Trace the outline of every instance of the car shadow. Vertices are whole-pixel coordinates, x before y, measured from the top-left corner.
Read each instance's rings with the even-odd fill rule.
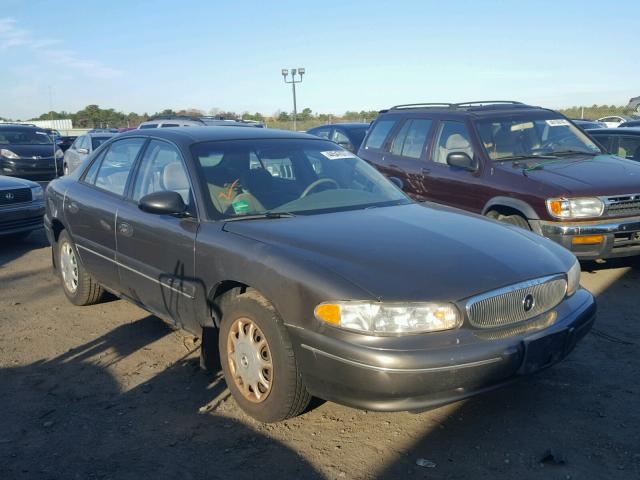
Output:
[[[260,433],[258,424],[249,418],[236,419],[224,409],[229,394],[220,372],[204,372],[199,367],[195,345],[185,344],[185,357],[167,364],[158,361],[158,354],[145,354],[152,344],[163,341],[173,330],[155,317],[150,316],[119,326],[108,333],[54,358],[19,367],[0,368],[0,400],[4,418],[0,439],[0,478],[112,478],[137,480],[144,478],[196,479],[225,478],[253,479],[259,476],[278,478],[322,478],[309,463],[285,445]]]
[[[0,268],[13,261],[34,250],[48,247],[49,245],[44,229],[33,231],[27,238],[21,239],[13,239],[10,237],[0,237],[0,244],[3,248],[0,248]]]

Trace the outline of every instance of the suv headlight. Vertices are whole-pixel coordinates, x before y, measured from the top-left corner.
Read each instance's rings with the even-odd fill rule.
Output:
[[[573,266],[568,270],[567,275],[567,296],[571,296],[576,292],[580,285],[579,284],[580,280],[581,268],[579,263],[577,259]]]
[[[581,198],[553,198],[546,201],[547,210],[553,217],[566,219],[575,218],[596,217],[601,216],[604,210],[604,203],[600,198],[594,197],[583,197]]]
[[[43,190],[44,189],[40,186],[34,186],[36,187],[31,187],[32,197],[32,201],[42,201],[44,197]]]
[[[9,149],[0,149],[0,156],[2,156],[9,159],[18,159],[21,157]]]
[[[332,325],[348,330],[370,334],[393,334],[433,332],[447,330],[459,327],[462,322],[462,317],[456,306],[450,303],[389,303],[354,301],[333,302],[322,303],[315,308],[314,313],[317,319]]]

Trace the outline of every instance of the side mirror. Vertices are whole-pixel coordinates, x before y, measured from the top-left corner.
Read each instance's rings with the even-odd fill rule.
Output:
[[[84,148],[81,148],[77,149],[77,152],[81,154],[87,154],[89,153],[88,149]]]
[[[172,191],[159,191],[146,195],[140,199],[138,205],[139,209],[148,213],[157,214],[166,214],[177,215],[184,214],[187,208],[180,194]]]
[[[476,171],[478,166],[476,161],[471,158],[467,153],[461,152],[453,152],[448,154],[446,160],[448,165],[454,167],[464,169],[470,171]]]
[[[394,184],[401,190],[403,189],[403,182],[400,178],[396,177],[388,177],[389,180]]]

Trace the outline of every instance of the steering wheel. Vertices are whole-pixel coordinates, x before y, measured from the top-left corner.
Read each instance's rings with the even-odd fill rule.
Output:
[[[329,183],[333,184],[336,188],[340,188],[339,184],[334,180],[330,178],[321,178],[308,185],[302,193],[299,198],[303,198],[307,196],[310,192],[318,186],[324,183]]]

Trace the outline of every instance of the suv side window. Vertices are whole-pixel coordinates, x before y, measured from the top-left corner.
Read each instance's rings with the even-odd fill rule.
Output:
[[[95,179],[95,186],[106,191],[119,195],[123,195],[134,162],[145,141],[143,138],[134,138],[130,139],[125,139],[112,143],[109,149],[106,153],[103,158]]]
[[[393,154],[416,159],[420,159],[426,140],[431,128],[432,120],[428,119],[414,119],[406,121],[398,133],[393,141],[391,152]]]
[[[474,158],[474,153],[471,143],[469,131],[464,123],[456,121],[441,121],[433,153],[433,162],[447,165],[447,157],[450,153],[459,152],[466,153],[469,157]]]
[[[388,135],[393,128],[396,124],[398,120],[392,119],[383,119],[375,123],[372,129],[367,138],[364,148],[368,150],[369,149],[380,149],[384,143]]]
[[[330,128],[326,127],[328,128],[322,128],[318,129],[313,132],[313,135],[315,135],[322,138],[328,139],[329,137],[330,132]]]
[[[616,154],[621,157],[634,160],[640,160],[640,136],[624,136],[620,138],[620,142]]]

